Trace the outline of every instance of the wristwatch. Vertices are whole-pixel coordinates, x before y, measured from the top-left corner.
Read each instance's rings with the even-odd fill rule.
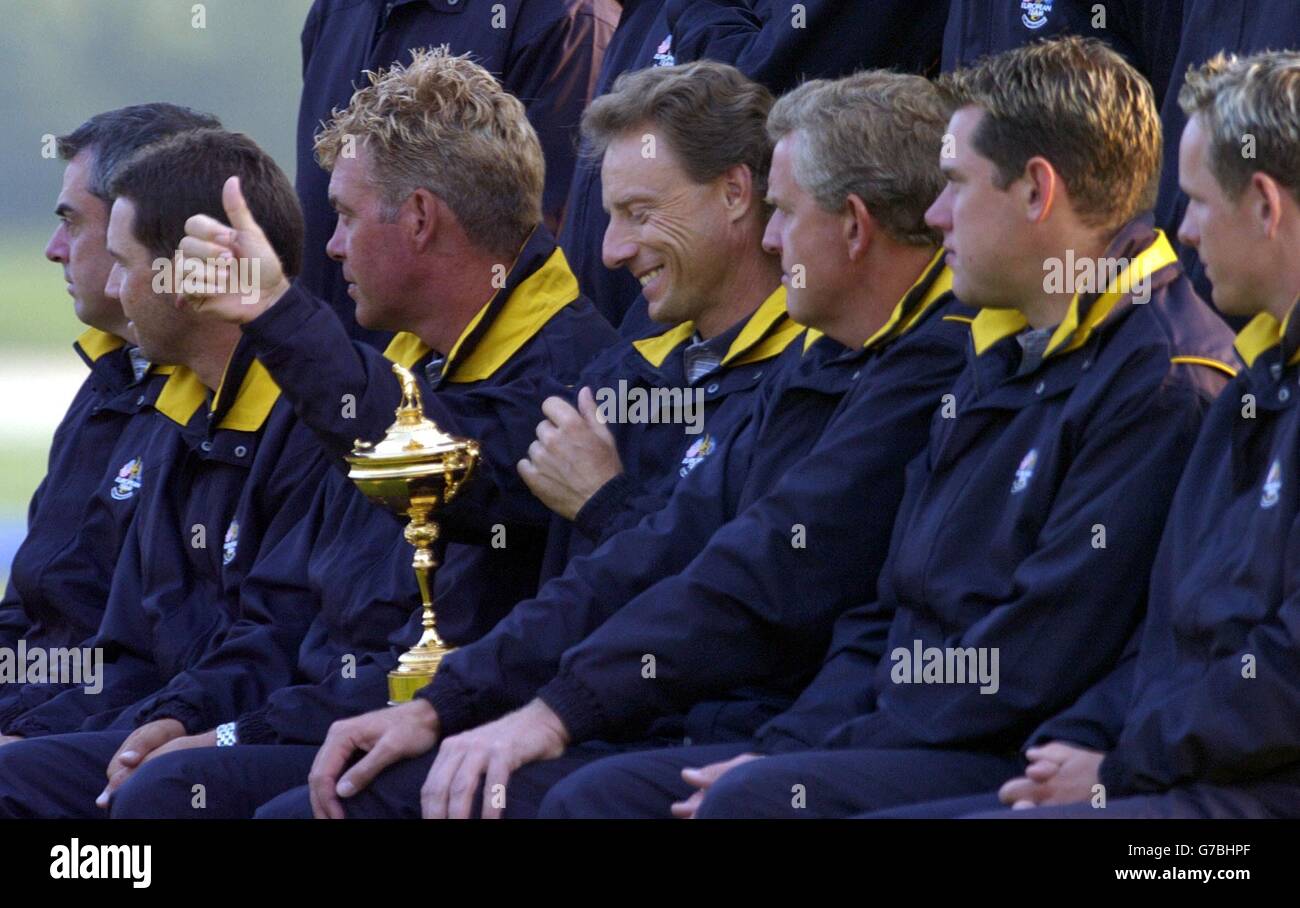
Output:
[[[232,746],[238,743],[236,728],[237,722],[229,722],[216,726],[216,746]]]

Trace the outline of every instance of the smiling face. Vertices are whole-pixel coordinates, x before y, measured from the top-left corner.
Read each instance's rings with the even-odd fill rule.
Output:
[[[947,263],[953,274],[953,292],[962,302],[975,306],[1013,306],[1018,299],[1041,292],[1043,268],[1040,260],[1036,264],[1026,242],[1027,216],[1014,185],[1002,190],[995,183],[997,167],[974,148],[973,138],[985,113],[974,107],[964,107],[955,112],[949,122],[950,141],[946,141],[940,164],[948,183],[926,214],[926,222],[942,233]]]
[[[339,156],[335,161],[329,185],[329,198],[338,215],[337,226],[326,247],[327,255],[342,264],[348,293],[356,301],[356,319],[361,326],[371,329],[397,331],[409,329],[408,319],[402,305],[408,298],[406,275],[409,271],[406,239],[397,219],[384,220],[381,192],[369,177],[370,155],[364,144],[359,143],[354,157]]]
[[[126,337],[138,345],[142,354],[151,362],[157,364],[178,364],[184,361],[184,351],[190,335],[192,319],[176,306],[176,295],[155,293],[153,287],[156,256],[134,236],[135,204],[125,197],[119,197],[113,204],[108,225],[108,250],[113,262],[106,288],[106,295],[119,303],[127,320]]]
[[[838,307],[851,297],[841,285],[849,264],[845,233],[853,226],[849,214],[828,212],[797,182],[794,172],[794,159],[800,139],[797,132],[783,137],[775,146],[769,177],[768,199],[773,208],[763,240],[764,250],[781,257],[782,283],[787,288],[789,313],[797,322],[828,332],[834,330]]]
[[[602,249],[604,265],[611,269],[626,268],[640,281],[651,318],[663,324],[676,324],[695,319],[716,300],[726,278],[730,255],[725,239],[730,232],[722,178],[709,183],[698,184],[687,175],[667,142],[657,136],[653,146],[642,139],[651,132],[636,129],[609,142],[602,163],[603,203],[611,218]]]
[[[109,205],[89,191],[89,180],[94,161],[92,152],[83,151],[67,163],[55,212],[60,221],[45,248],[46,258],[62,265],[68,292],[72,297],[76,316],[82,323],[119,336],[124,332],[126,319],[118,302],[106,294],[105,289],[113,263],[107,249],[106,235],[109,217]]]
[[[1253,196],[1250,191],[1242,192],[1237,200],[1229,197],[1210,168],[1208,136],[1198,113],[1188,120],[1181,139],[1179,158],[1179,184],[1188,198],[1188,205],[1178,233],[1181,242],[1196,249],[1212,287],[1213,304],[1225,315],[1242,316],[1257,314],[1270,292],[1260,279],[1271,270],[1266,246],[1258,241],[1257,225],[1252,215]]]

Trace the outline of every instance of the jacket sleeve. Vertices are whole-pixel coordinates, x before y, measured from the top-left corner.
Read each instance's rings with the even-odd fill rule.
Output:
[[[318,744],[323,742],[332,722],[383,707],[387,701],[387,673],[396,666],[396,658],[386,654],[367,653],[361,656],[353,670],[336,669],[318,683],[287,686],[273,692],[264,704],[243,714],[237,720],[236,733],[239,744]]]
[[[26,635],[31,625],[30,618],[27,614],[20,595],[11,576],[7,581],[4,595],[0,603],[0,646],[11,650],[16,649],[18,641]],[[49,479],[48,473],[38,486],[29,503],[26,526],[29,533]],[[53,460],[53,452],[49,460]]]
[[[330,308],[295,283],[282,299],[243,329],[253,340],[257,358],[267,367],[302,421],[312,429],[345,472],[344,456],[352,449],[355,439],[379,440],[391,423],[401,397],[400,385],[391,370],[392,363],[373,347],[353,341]],[[516,472],[516,463],[525,456],[541,417],[540,404],[546,397],[566,390],[565,381],[574,377],[552,374],[539,363],[533,368],[518,367],[516,376],[500,382],[480,382],[475,388],[433,391],[417,369],[425,411],[444,432],[477,440],[484,455],[475,474],[449,506],[439,511],[439,522],[447,539],[485,545],[495,524],[545,527],[551,513],[533,496]]]
[[[627,531],[615,534],[590,554],[570,561],[564,573],[545,584],[536,597],[520,602],[484,638],[458,649],[445,659],[433,683],[418,693],[436,708],[444,734],[452,734],[486,721],[527,702],[554,676],[565,651],[582,640],[619,608],[663,576],[683,569],[726,517],[727,472],[722,451],[707,459],[681,483],[667,505]],[[721,473],[713,485],[686,481],[703,471]]]
[[[1151,792],[1193,782],[1228,784],[1264,776],[1300,761],[1300,572],[1294,557],[1288,557],[1287,595],[1273,614],[1259,622],[1245,635],[1244,644],[1233,652],[1215,653],[1197,676],[1170,693],[1164,709],[1139,711],[1124,726],[1118,743],[1101,764],[1100,779],[1112,792]],[[1173,648],[1168,623],[1151,621],[1142,642],[1143,648]],[[1300,522],[1298,518],[1289,529],[1286,550],[1293,555],[1300,542]],[[1244,671],[1248,656],[1254,656],[1254,672]]]
[[[1039,746],[1054,741],[1062,741],[1090,749],[1105,752],[1110,751],[1119,739],[1133,690],[1140,631],[1132,636],[1119,661],[1106,677],[1089,689],[1069,708],[1043,723],[1027,740],[1026,748]]]
[[[673,572],[616,613],[591,636],[565,654],[558,676],[539,693],[578,740],[639,728],[659,716],[683,712],[694,703],[775,678],[802,674],[825,652],[836,616],[854,603],[873,599],[903,487],[904,466],[926,444],[931,416],[965,362],[964,347],[940,337],[900,342],[873,365],[870,389],[856,397],[819,441],[830,408],[799,398],[784,407],[790,418],[776,420],[752,446],[755,457],[772,462],[749,471],[751,476],[772,477],[770,486],[746,492],[752,503],[718,531],[682,572]],[[643,653],[656,656],[656,677],[651,683],[641,675]]]
[[[104,627],[87,645],[103,654],[102,670],[94,685],[49,684],[25,686],[21,692],[22,712],[9,718],[1,730],[5,734],[32,737],[76,731],[95,717],[116,713],[161,686],[163,680],[149,655],[150,629],[139,603],[140,552],[136,531],[138,524],[133,522],[115,570],[115,580],[106,609]]]
[[[1017,747],[1040,719],[1058,712],[1105,674],[1119,657],[1144,608],[1148,573],[1173,491],[1194,442],[1207,404],[1200,393],[1183,384],[1167,381],[1168,362],[1151,357],[1116,376],[1115,385],[1133,389],[1126,395],[1114,395],[1080,429],[1081,444],[1056,490],[1050,514],[1036,535],[1036,549],[1015,567],[1008,600],[985,606],[980,617],[945,641],[945,645],[997,654],[997,691],[985,694],[977,684],[892,684],[878,666],[875,708],[835,728],[825,743],[832,747],[1005,747],[1011,738]],[[1092,545],[1096,526],[1106,527],[1107,547]],[[1158,371],[1155,382],[1144,370]]]
[[[180,721],[188,734],[199,734],[262,704],[272,692],[292,682],[300,643],[321,605],[306,576],[314,529],[322,522],[316,506],[322,496],[321,476],[329,467],[323,456],[306,451],[286,458],[276,477],[278,488],[268,489],[265,496],[279,506],[265,533],[255,562],[239,587],[239,617],[222,636],[215,640],[194,666],[173,677],[166,686],[134,708],[136,726],[167,717]]]

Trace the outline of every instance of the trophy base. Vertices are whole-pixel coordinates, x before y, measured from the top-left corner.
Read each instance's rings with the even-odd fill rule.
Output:
[[[439,643],[432,646],[417,646],[402,656],[397,669],[388,673],[389,705],[398,705],[411,701],[416,692],[428,685],[432,681],[443,657],[452,650]]]
[[[433,680],[434,672],[411,672],[393,671],[388,674],[389,705],[394,706],[410,702],[418,691],[429,684]]]

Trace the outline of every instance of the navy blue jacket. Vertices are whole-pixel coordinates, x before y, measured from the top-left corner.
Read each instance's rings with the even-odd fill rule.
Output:
[[[91,370],[53,436],[48,471],[29,506],[27,535],[15,555],[6,594],[0,606],[0,646],[12,650],[21,639],[30,647],[75,647],[87,641],[100,625],[118,555],[144,489],[155,485],[161,464],[161,450],[150,440],[156,428],[151,409],[171,371],[168,367],[151,368],[115,336],[90,328],[74,346]],[[22,711],[34,691],[15,684],[0,686],[0,725]]]
[[[426,692],[447,734],[480,723],[539,695],[559,714],[575,739],[688,733],[701,740],[749,735],[771,711],[790,675],[807,676],[807,653],[814,665],[824,648],[826,616],[872,587],[888,533],[903,464],[924,441],[928,415],[963,362],[965,323],[945,320],[950,304],[933,304],[948,284],[932,272],[899,308],[899,314],[865,350],[848,351],[825,338],[812,345],[804,359],[760,395],[748,420],[676,488],[666,507],[572,564],[533,600],[519,605],[489,636],[449,657]],[[646,652],[657,658],[656,681],[642,678]],[[845,502],[869,497],[873,505],[865,511],[845,506]],[[663,690],[638,690],[646,682]]]
[[[945,12],[940,3],[905,0],[873,0],[869,14],[842,0],[805,0],[797,28],[792,3],[766,0],[625,0],[623,16],[611,42],[600,73],[596,96],[607,93],[620,74],[654,65],[665,66],[705,59],[727,62],[779,94],[809,78],[838,78],[869,66],[928,74],[937,67],[941,49]],[[561,239],[583,290],[615,326],[629,319],[628,335],[636,335],[647,325],[638,283],[623,269],[609,271],[602,263],[601,249],[609,218],[603,209],[599,159],[580,158],[575,169],[567,216]]]
[[[608,427],[616,442],[624,471],[595,492],[571,522],[557,516],[552,517],[540,581],[559,575],[572,558],[588,552],[619,530],[633,526],[646,514],[661,508],[679,479],[714,448],[750,410],[754,393],[781,370],[785,352],[797,359],[800,350],[794,342],[805,330],[787,315],[785,289],[780,287],[754,312],[715,340],[727,343],[727,352],[718,368],[690,384],[683,356],[695,332],[692,322],[633,341],[621,341],[597,357],[583,373],[579,384],[592,388],[599,405],[600,399],[634,401],[637,394],[649,396],[655,389],[692,395],[689,425],[668,413],[654,415],[664,421],[609,422]]]
[[[1256,317],[1239,336],[1236,346],[1249,367],[1227,386],[1209,413],[1175,497],[1152,575],[1148,616],[1121,666],[1071,708],[1040,726],[1031,743],[1057,738],[1107,752],[1099,773],[1111,796],[1155,792],[1197,782],[1232,784],[1276,776],[1300,783],[1300,695],[1297,691],[1300,661],[1296,614],[1300,597],[1300,573],[1294,560],[1300,533],[1300,490],[1292,480],[1300,469],[1300,324],[1290,323],[1285,337],[1276,319],[1265,313]]]
[[[570,392],[588,361],[617,340],[615,332],[578,291],[576,282],[550,233],[540,226],[522,249],[503,286],[483,308],[448,355],[441,358],[411,334],[398,334],[385,355],[364,344],[352,344],[327,307],[297,285],[243,330],[300,415],[333,454],[344,455],[358,438],[373,442],[383,437],[402,395],[391,367],[393,360],[412,368],[421,384],[425,411],[445,432],[479,441],[482,455],[477,473],[439,517],[444,545],[434,583],[440,633],[453,644],[478,638],[518,601],[535,593],[551,514],[519,477],[515,465],[525,456],[542,418],[541,405],[547,396]]]
[[[53,435],[46,476],[29,502],[27,535],[15,554],[5,598],[0,604],[0,647],[13,648],[21,637],[31,645],[68,646],[80,643],[98,627],[114,563],[138,499],[135,485],[142,477],[134,468],[137,442],[126,428],[140,411],[148,408],[166,380],[158,369],[137,378],[131,350],[113,335],[89,328],[73,346],[90,370]],[[122,484],[115,482],[123,470]]]
[[[1221,51],[1243,55],[1266,50],[1300,49],[1300,6],[1291,0],[1182,0],[1185,5],[1180,43],[1161,111],[1165,142],[1159,201],[1157,207],[1157,224],[1172,236],[1176,234],[1186,210],[1187,199],[1178,186],[1178,158],[1180,139],[1187,120],[1177,100],[1189,67],[1198,66]],[[1199,294],[1210,300],[1210,283],[1205,276],[1194,248],[1185,247],[1179,251],[1181,259]]]
[[[418,637],[418,616],[410,607],[418,595],[410,566],[411,552],[395,519],[366,504],[341,474],[328,476],[311,516],[248,581],[275,587],[305,585],[322,607],[300,650],[297,676],[292,684],[272,695],[264,706],[237,718],[240,743],[312,743],[321,741],[331,722],[384,704],[386,696],[385,673],[396,665],[396,656]],[[585,509],[581,530],[554,516],[547,554],[562,567],[570,551],[591,546],[586,532],[599,539],[660,503],[678,474],[682,451],[692,438],[676,423],[611,423],[626,472],[601,490],[598,502]],[[729,410],[737,410],[758,386],[772,359],[802,331],[785,313],[784,292],[779,290],[751,317],[726,334],[734,335],[728,364],[705,379],[706,440],[719,433]],[[693,329],[688,325],[635,344],[624,342],[606,350],[582,374],[580,383],[601,389],[623,383],[634,388],[683,386],[682,350]],[[478,615],[474,627],[486,630],[500,615]],[[672,478],[647,475],[656,469]],[[471,639],[465,632],[453,639]]]
[[[499,78],[504,87],[523,102],[542,143],[547,165],[543,206],[549,226],[559,225],[567,198],[577,145],[577,128],[583,111],[592,94],[604,51],[619,16],[613,0],[397,0],[315,0],[302,30],[303,88],[298,117],[296,186],[307,224],[301,280],[312,293],[329,303],[354,335],[376,342],[382,335],[357,327],[339,265],[323,252],[337,220],[327,198],[329,175],[314,161],[313,136],[335,108],[346,108],[356,86],[367,84],[362,73],[410,61],[410,49],[449,45],[452,53],[467,54]]]
[[[1165,98],[1179,49],[1179,32],[1184,3],[1193,3],[1197,0],[952,0],[943,43],[943,71],[950,71],[985,56],[997,54],[1038,40],[1073,35],[1098,38],[1124,56],[1153,84],[1157,105]]]
[[[212,406],[205,405],[211,396],[191,371],[176,368],[157,399],[155,420],[168,451],[153,488],[141,503],[118,561],[103,621],[91,644],[104,650],[104,688],[96,694],[66,689],[9,722],[4,732],[29,736],[111,727],[129,728],[149,717],[156,700],[150,696],[200,664],[209,652],[238,638],[256,657],[230,667],[212,688],[228,701],[225,712],[251,707],[287,680],[294,650],[314,611],[314,603],[287,596],[260,603],[239,596],[239,586],[261,551],[295,526],[303,509],[302,497],[312,492],[330,466],[313,433],[301,424],[265,369],[254,360],[248,344],[242,341],[234,352]]]
[[[1150,274],[1151,298],[1144,305],[1117,291],[1075,300],[1038,366],[1017,377],[1023,316],[1013,310],[984,309],[972,325],[972,359],[954,388],[955,405],[935,415],[928,449],[908,466],[907,485],[876,600],[847,612],[836,628],[823,668],[792,709],[759,732],[758,747],[767,752],[814,747],[947,747],[1014,753],[1034,726],[1072,702],[1111,668],[1142,615],[1150,567],[1177,479],[1207,409],[1231,370],[1231,335],[1220,319],[1192,293],[1166,240],[1141,219],[1123,229],[1106,255],[1131,259],[1138,274]],[[996,654],[995,689],[954,673],[935,682],[921,670],[948,649],[969,648],[990,667]]]

